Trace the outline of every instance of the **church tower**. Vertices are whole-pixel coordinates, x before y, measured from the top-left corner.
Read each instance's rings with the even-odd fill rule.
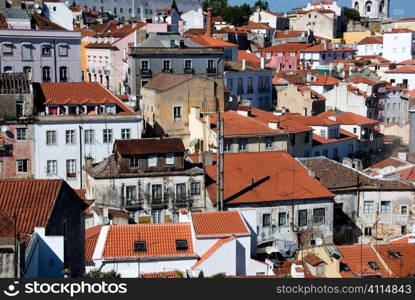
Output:
[[[352,8],[357,9],[355,10],[359,11],[361,17],[363,17],[371,19],[385,19],[389,18],[390,2],[390,0],[352,0]]]

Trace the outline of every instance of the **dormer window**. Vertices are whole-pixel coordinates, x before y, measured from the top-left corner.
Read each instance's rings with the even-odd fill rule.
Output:
[[[147,241],[135,241],[134,244],[134,252],[145,252],[147,251],[146,242]]]
[[[188,245],[187,240],[176,240],[176,250],[179,251],[184,251],[188,250]]]
[[[130,160],[130,168],[138,168],[139,166],[139,158],[137,157],[131,157]]]
[[[166,155],[166,160],[165,164],[168,165],[174,165],[175,161],[174,163],[175,157],[173,153],[169,153],[167,154]]]
[[[367,263],[369,264],[367,265],[369,265],[371,269],[375,270],[379,270],[380,269],[376,262],[371,261]]]

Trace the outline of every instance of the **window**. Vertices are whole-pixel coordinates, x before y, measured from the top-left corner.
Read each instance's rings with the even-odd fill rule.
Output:
[[[241,152],[247,151],[247,143],[248,143],[247,139],[239,139],[238,142],[238,151]]]
[[[192,182],[191,185],[191,195],[200,195],[201,189],[200,191],[201,187],[201,186],[200,182]]]
[[[176,250],[179,251],[184,251],[188,250],[188,245],[187,240],[176,240]]]
[[[227,82],[227,86],[230,92],[231,91],[233,90],[233,79],[228,79]]]
[[[283,226],[286,225],[287,219],[287,213],[285,212],[280,212],[278,215],[278,224],[279,226]]]
[[[145,252],[147,251],[146,242],[147,241],[135,241],[134,244],[134,252]]]
[[[326,137],[326,130],[325,129],[321,129],[320,132],[320,136],[325,137]]]
[[[55,160],[47,160],[47,169],[46,171],[47,175],[56,175],[57,173],[57,161]]]
[[[173,109],[173,116],[174,122],[181,122],[182,120],[182,107],[180,106],[174,106]]]
[[[364,235],[367,236],[372,236],[372,228],[370,227],[365,227],[364,230]]]
[[[22,159],[24,160],[18,160],[16,161],[17,167],[17,173],[27,173],[28,164],[28,160],[26,159]]]
[[[402,215],[407,215],[408,213],[408,206],[401,206],[400,213]]]
[[[13,67],[9,66],[5,66],[3,70],[4,73],[13,73]]]
[[[405,226],[401,226],[401,235],[406,235],[407,233],[407,227]]]
[[[148,162],[148,167],[156,167],[157,165],[157,155],[149,155],[147,160]]]
[[[51,71],[50,67],[43,67],[42,70],[42,78],[43,82],[50,82],[51,80]]]
[[[85,144],[93,144],[94,142],[94,130],[85,130],[84,133],[85,137],[84,141],[85,139]]]
[[[68,80],[68,68],[64,66],[59,68],[59,72],[60,82],[67,82]]]
[[[232,140],[228,139],[225,139],[224,142],[224,152],[232,152],[232,142],[233,144]]]
[[[103,143],[111,143],[112,141],[112,129],[104,129],[103,132]]]
[[[130,139],[130,129],[122,129],[121,132],[121,139],[127,140]]]
[[[160,184],[155,184],[153,185],[152,186],[152,200],[161,200],[162,196],[162,185]]]
[[[266,137],[265,142],[265,149],[270,150],[274,149],[273,148],[274,137],[273,139],[273,137]]]
[[[137,197],[137,187],[134,185],[130,186],[126,186],[126,200],[128,201],[135,200]]]
[[[262,223],[263,227],[267,227],[270,226],[271,222],[271,214],[263,214],[262,217]]]
[[[66,136],[65,134],[66,140],[66,144],[75,144],[75,130],[66,130]]]
[[[184,66],[186,70],[188,70],[192,69],[192,60],[188,59],[187,58],[184,62]]]
[[[42,44],[41,47],[41,55],[44,56],[51,56],[51,45],[49,44]]]
[[[64,44],[62,44],[58,46],[58,55],[61,56],[68,56],[68,45]]]
[[[163,71],[170,71],[171,69],[171,61],[169,60],[163,60]]]
[[[305,137],[304,141],[307,145],[310,141],[310,132],[306,132],[305,135]]]
[[[16,139],[19,140],[26,140],[27,138],[27,129],[25,128],[17,128],[16,131]]]
[[[365,214],[373,214],[374,212],[374,202],[372,201],[364,201],[364,205],[363,212]]]
[[[22,60],[31,60],[33,59],[32,54],[32,45],[27,43],[22,45]]]
[[[184,183],[178,183],[180,184],[176,184],[176,198],[184,198],[186,195],[186,184]]]
[[[391,212],[391,202],[389,201],[381,201],[381,206],[380,213],[383,214],[390,214]]]
[[[56,131],[47,131],[46,134],[46,144],[49,145],[54,145],[58,144],[56,142]]]
[[[298,213],[298,226],[307,226],[308,221],[307,220],[307,210],[299,210]]]
[[[296,141],[295,136],[295,134],[292,134],[290,137],[291,146],[294,146]]]
[[[71,159],[66,161],[66,168],[67,178],[70,179],[75,179],[76,177],[76,160]]]
[[[147,60],[142,60],[141,63],[141,71],[148,71],[149,69],[149,61]]]
[[[12,56],[13,54],[13,44],[11,43],[3,43],[2,46],[2,50],[3,56]]]
[[[214,60],[210,59],[208,59],[208,61],[207,68],[211,70],[215,69],[214,64]]]
[[[169,153],[167,154],[166,155],[165,160],[165,164],[168,165],[174,165],[175,163],[175,157],[174,153]]]
[[[131,157],[130,160],[130,167],[133,168],[138,168],[139,166],[139,157],[135,156],[133,157]]]
[[[325,221],[325,209],[323,208],[316,208],[318,209],[314,209],[313,213],[314,219],[314,223],[317,224],[323,224]]]
[[[24,101],[16,101],[16,116],[18,116],[19,117],[24,115],[25,109],[25,105]]]

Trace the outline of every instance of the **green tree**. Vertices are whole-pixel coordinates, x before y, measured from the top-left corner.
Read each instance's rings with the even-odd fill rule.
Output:
[[[229,6],[224,9],[221,15],[225,22],[229,23],[236,26],[239,26],[247,24],[249,17],[252,13],[252,9],[249,5],[245,3],[240,6]]]
[[[107,272],[103,272],[97,269],[93,269],[83,275],[84,278],[119,278],[122,276],[114,270],[109,271]]]
[[[344,7],[344,17],[347,23],[349,20],[356,21],[360,21],[361,17],[360,18],[360,13],[356,10],[352,8]]]
[[[262,10],[267,10],[269,9],[269,5],[268,1],[264,0],[257,0],[254,5],[253,8],[254,12],[257,8],[260,8]]]
[[[202,2],[202,7],[204,11],[207,11],[208,8],[212,8],[212,12],[213,16],[222,16],[222,13],[224,9],[228,7],[228,1],[226,0],[204,0],[203,4]]]

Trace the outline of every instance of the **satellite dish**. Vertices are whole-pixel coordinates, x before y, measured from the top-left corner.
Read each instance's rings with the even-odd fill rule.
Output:
[[[41,14],[42,13],[42,9],[39,8],[36,10],[37,14]]]
[[[315,240],[315,244],[316,246],[320,246],[324,243],[323,242],[321,238],[316,238]]]

